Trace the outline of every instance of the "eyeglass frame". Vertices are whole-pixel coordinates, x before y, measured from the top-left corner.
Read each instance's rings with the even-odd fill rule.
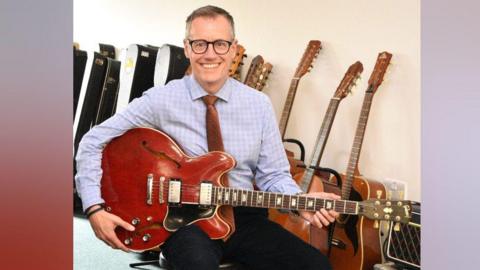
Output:
[[[209,41],[202,39],[198,39],[194,40],[186,39],[188,42],[193,53],[198,54],[202,54],[206,53],[210,44],[211,44],[213,49],[216,54],[220,55],[224,55],[228,53],[234,41],[230,41],[221,39],[218,39],[213,41]],[[193,48],[192,44],[195,42],[199,42],[197,41],[202,41],[206,43],[207,44],[206,49],[202,52],[196,52]],[[216,49],[214,44],[220,41],[225,42],[228,44],[228,48],[225,53],[218,53]]]

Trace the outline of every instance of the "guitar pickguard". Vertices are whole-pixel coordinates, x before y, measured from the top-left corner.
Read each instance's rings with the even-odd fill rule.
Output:
[[[354,255],[356,255],[358,251],[359,243],[358,238],[358,234],[356,225],[358,221],[358,216],[348,215],[341,215],[339,218],[340,223],[336,226],[344,230],[348,238],[349,239],[354,250]],[[349,200],[358,201],[362,201],[361,195],[354,189],[352,189],[351,192]]]
[[[177,230],[181,227],[185,226],[192,223],[197,220],[202,219],[206,219],[212,217],[215,212],[216,207],[207,207],[209,208],[200,207],[197,205],[187,204],[183,204],[180,206],[169,206],[168,213],[165,219],[164,224],[165,229],[172,232]]]

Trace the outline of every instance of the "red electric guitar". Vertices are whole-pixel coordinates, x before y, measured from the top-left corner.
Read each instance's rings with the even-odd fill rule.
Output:
[[[218,213],[219,208],[223,205],[294,210],[317,211],[321,208],[332,209],[342,214],[361,215],[373,219],[391,220],[407,223],[410,216],[410,201],[372,200],[361,202],[342,200],[329,200],[297,195],[290,195],[225,187],[221,185],[220,178],[235,166],[236,162],[229,154],[216,151],[197,157],[188,157],[173,140],[164,133],[150,128],[136,128],[113,140],[104,149],[102,161],[103,176],[101,182],[101,190],[107,211],[116,215],[134,225],[136,229],[132,232],[116,227],[116,233],[120,240],[132,251],[142,251],[161,246],[171,233],[183,226],[195,223],[213,239],[222,239],[229,236],[232,232],[229,226]],[[388,213],[390,218],[385,218],[384,213]]]

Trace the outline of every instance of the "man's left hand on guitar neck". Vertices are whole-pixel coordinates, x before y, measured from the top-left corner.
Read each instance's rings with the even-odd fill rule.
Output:
[[[339,215],[339,213],[333,210],[327,210],[322,208],[320,211],[315,212],[303,211],[299,211],[299,215],[313,225],[319,228],[325,227],[334,222]],[[310,197],[315,197],[325,199],[339,200],[341,197],[333,193],[317,192],[311,192],[311,193],[304,194]]]

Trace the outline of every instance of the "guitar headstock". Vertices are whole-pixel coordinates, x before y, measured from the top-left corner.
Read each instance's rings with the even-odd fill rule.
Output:
[[[373,220],[383,220],[397,222],[405,224],[409,222],[411,218],[411,213],[412,207],[410,201],[394,201],[382,199],[371,199],[359,202],[359,214]]]
[[[321,42],[318,40],[311,40],[308,45],[297,68],[295,73],[295,77],[299,78],[306,74],[313,66],[313,62],[316,58],[321,48]]]
[[[262,68],[258,76],[258,80],[255,87],[253,87],[262,92],[263,87],[266,85],[266,81],[267,81],[273,67],[273,65],[267,62],[268,63],[264,63]]]
[[[263,57],[260,55],[258,55],[252,59],[249,69],[245,78],[244,84],[245,84],[253,88],[255,88],[257,81],[258,76],[257,76],[261,71],[264,61]]]
[[[385,51],[386,52],[383,52],[379,53],[374,69],[369,79],[368,84],[369,84],[368,91],[372,91],[374,93],[378,88],[383,81],[386,70],[390,63],[392,56],[392,54]]]
[[[229,76],[233,77],[237,77],[238,80],[240,73],[239,67],[242,65],[243,65],[243,58],[246,57],[245,53],[245,49],[242,45],[238,44],[237,45],[237,50],[231,66],[229,70]]]
[[[357,61],[349,67],[336,91],[334,95],[334,97],[341,99],[345,98],[351,91],[351,89],[355,84],[356,82],[363,70],[363,66],[361,62]]]

